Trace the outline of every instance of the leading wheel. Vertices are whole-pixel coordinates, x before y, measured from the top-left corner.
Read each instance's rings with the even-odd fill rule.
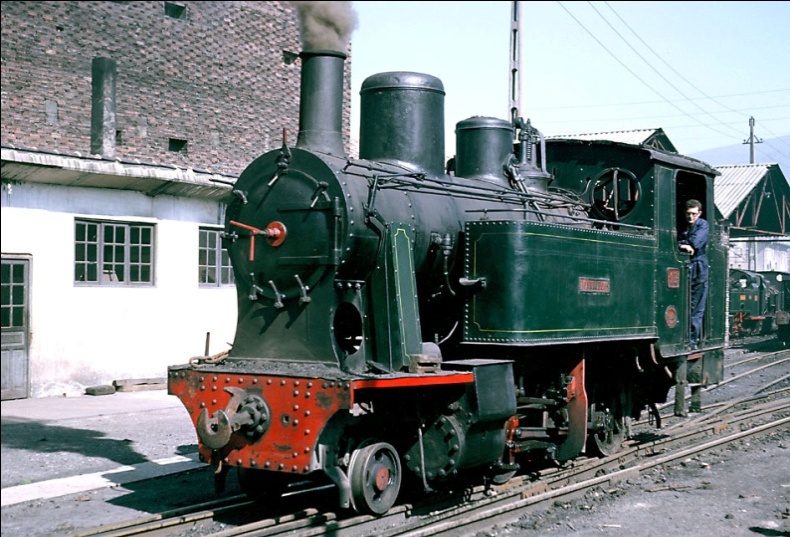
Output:
[[[588,441],[588,448],[599,455],[608,456],[615,454],[619,451],[626,435],[625,418],[612,415],[609,411],[600,412],[594,417],[593,422],[597,424],[596,430],[590,433]],[[593,404],[593,414],[595,412]]]
[[[357,512],[378,515],[386,513],[394,504],[399,494],[401,483],[401,467],[399,457],[395,449],[389,444],[383,442],[370,444],[355,450],[350,461],[349,471],[352,505]]]

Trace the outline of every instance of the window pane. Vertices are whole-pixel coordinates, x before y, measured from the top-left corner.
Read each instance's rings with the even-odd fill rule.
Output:
[[[222,264],[222,283],[228,285],[234,284],[234,279],[232,266],[230,260],[229,254],[226,249],[222,249],[221,266]]]
[[[12,309],[12,326],[16,327],[20,327],[24,326],[24,316],[23,318],[24,308],[22,307],[16,307]]]
[[[204,283],[217,283],[216,274],[216,269],[213,267],[206,267],[208,268],[202,269],[205,275]]]
[[[218,229],[200,228],[199,233],[198,274],[199,283],[203,285],[212,285],[217,286],[233,284],[232,270],[230,268],[230,258],[226,251],[222,246],[222,231]]]
[[[233,273],[232,269],[227,267],[223,267],[222,272],[222,279],[221,283],[227,285],[233,284],[234,282]]]
[[[18,284],[12,286],[12,300],[13,304],[18,305],[24,305],[24,286]]]

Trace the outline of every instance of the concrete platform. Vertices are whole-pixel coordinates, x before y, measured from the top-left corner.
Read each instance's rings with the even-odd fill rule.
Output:
[[[178,399],[162,389],[114,393],[106,395],[85,395],[74,397],[56,397],[3,401],[0,406],[2,422],[0,456],[2,460],[2,506],[101,488],[114,486],[204,466],[197,459],[197,440],[190,418]]]

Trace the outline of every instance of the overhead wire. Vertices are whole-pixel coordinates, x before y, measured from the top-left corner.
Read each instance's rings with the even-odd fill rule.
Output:
[[[587,2],[599,16],[626,45],[655,73],[671,87],[676,91],[688,102],[693,105],[706,115],[721,125],[728,126],[721,121],[696,102],[667,78],[630,43],[603,15],[592,2]],[[682,76],[665,61],[625,22],[608,2],[604,2],[609,8],[618,18],[640,41],[651,53],[662,61],[669,69],[692,87],[704,95],[704,93]],[[685,110],[684,114],[691,117]],[[726,134],[716,130],[720,134],[724,135]],[[726,106],[722,105],[723,107],[733,111]],[[704,126],[711,127],[700,122]]]
[[[671,100],[666,97],[650,84],[647,82],[625,63],[615,54],[592,32],[575,16],[564,6],[562,2],[558,2],[562,8],[586,32],[616,61],[640,82],[646,86],[649,90],[657,95],[664,102],[677,110],[683,115],[688,116],[687,112],[678,106]],[[702,126],[709,128],[722,135],[728,137],[732,135],[718,130],[691,116],[690,116]],[[616,32],[618,36],[626,42],[632,50],[634,50],[620,34]],[[649,64],[642,56],[638,54],[641,59]]]
[[[702,95],[704,99],[709,100],[730,112],[743,114],[745,119],[752,117],[751,113],[747,114],[740,110],[734,109],[716,98],[709,95],[703,90],[694,84],[673,67],[644,40],[620,15],[611,5],[608,1],[603,2],[617,18],[642,44],[648,50],[665,66],[680,79]],[[655,72],[673,88],[677,91],[689,102],[693,104],[718,123],[725,126],[730,126],[732,123],[725,123],[694,102],[696,99],[689,97],[663,76],[657,69],[632,47],[624,37],[609,23],[592,3],[588,2],[598,14],[627,45]],[[773,133],[761,123],[760,128],[764,130],[785,144],[790,145],[787,141],[781,140],[779,136]],[[759,110],[769,108],[775,108],[782,105],[751,108],[750,111]],[[742,132],[738,129],[739,137]],[[766,91],[765,93],[769,93],[772,91]],[[773,147],[778,151],[778,148]]]
[[[665,103],[679,111],[681,115],[689,118],[699,125],[728,138],[733,138],[734,134],[725,132],[709,124],[704,122],[680,107],[672,100],[668,98],[641,77],[615,54],[569,10],[562,2],[557,1],[561,8],[595,41],[616,61],[635,78],[661,99],[657,102]],[[692,104],[704,114],[721,125],[738,133],[738,137],[742,136],[742,131],[723,121],[701,106],[696,103],[697,99],[690,97],[662,74],[614,27],[592,3],[588,2],[595,12],[624,43],[657,75],[682,96],[684,100]],[[627,23],[614,9],[608,2],[604,2],[626,28],[639,39],[642,44],[677,76],[702,95],[704,99],[708,99],[730,112],[742,114],[751,118],[751,114],[746,115],[743,111],[733,109],[717,99],[708,95],[684,77],[648,45]],[[779,149],[769,144],[776,151],[784,155]],[[769,132],[761,123],[761,128],[767,132]],[[777,91],[782,90],[771,90],[766,92]]]
[[[722,98],[737,97],[760,95],[768,93],[779,93],[790,92],[790,88],[780,88],[780,89],[751,92],[732,94],[721,95],[716,97],[718,99]],[[580,105],[567,105],[563,104],[562,106],[552,107],[535,107],[536,110],[572,109],[591,108],[598,108],[602,106],[600,104]],[[616,106],[648,105],[665,102],[661,101],[643,101],[633,102],[617,103]],[[701,100],[705,97],[697,97],[695,98],[691,98],[691,100]],[[776,105],[780,107],[785,105]]]

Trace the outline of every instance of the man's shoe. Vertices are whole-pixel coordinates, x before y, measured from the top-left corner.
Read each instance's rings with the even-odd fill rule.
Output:
[[[675,412],[674,415],[676,417],[688,418],[688,414],[685,412]]]
[[[702,407],[693,405],[689,407],[689,412],[692,413],[702,413],[701,408]]]

